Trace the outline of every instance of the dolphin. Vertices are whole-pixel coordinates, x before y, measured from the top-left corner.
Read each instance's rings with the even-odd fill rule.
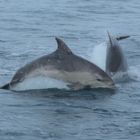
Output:
[[[94,46],[93,50],[90,50],[89,57],[90,61],[95,64],[110,75],[108,76],[112,76],[111,77],[113,76],[109,74],[112,74],[108,71],[111,71],[109,70],[109,66],[107,66],[107,63],[110,63],[110,61],[113,61],[113,63],[116,63],[116,59],[109,58],[111,52],[112,58],[114,56],[113,52],[112,52],[109,51],[114,48],[109,48],[111,47],[110,44],[110,40],[105,41],[107,42],[103,42],[98,45]],[[115,39],[115,42],[121,41],[121,40],[129,38],[131,36],[125,35],[127,36],[123,36],[113,37],[113,43],[114,41]],[[121,50],[122,53],[122,51],[120,47],[120,44],[119,47],[119,48],[116,48]],[[117,72],[120,70],[116,71]]]
[[[124,54],[118,41],[118,40],[125,39],[125,37],[122,37],[116,38],[110,35],[109,31],[108,34],[109,40],[107,44],[106,57],[106,71],[108,75],[113,76],[119,72],[127,72],[128,67],[126,59]],[[130,36],[126,36],[126,38],[128,37]]]
[[[47,79],[49,84],[49,80],[51,79],[59,81],[66,83],[66,85],[68,89],[77,90],[84,89],[85,87],[92,88],[114,88],[115,86],[113,80],[102,70],[99,67],[85,59],[79,56],[75,55],[65,43],[64,41],[56,37],[56,41],[58,46],[56,50],[50,54],[41,57],[29,63],[22,67],[18,70],[17,71],[10,82],[1,87],[2,89],[6,89],[16,91],[39,89],[40,89],[37,84],[36,87],[32,88],[32,86],[28,86],[28,89],[23,86],[28,84],[25,84],[27,80],[33,79],[31,84],[33,85],[37,80],[39,84],[43,84],[45,83],[40,83],[37,78],[37,77],[42,76],[42,78]],[[46,82],[46,87],[43,87],[43,89],[48,87]]]

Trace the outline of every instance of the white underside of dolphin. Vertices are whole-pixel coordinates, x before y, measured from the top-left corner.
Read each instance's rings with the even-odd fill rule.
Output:
[[[42,89],[55,89],[53,88],[60,89],[64,89],[68,90],[70,89],[67,85],[69,84],[65,82],[64,81],[55,79],[53,78],[45,77],[42,75],[43,76],[39,75],[41,76],[37,76],[25,79],[24,81],[20,83],[13,87],[11,87],[11,90],[16,91],[22,91],[29,90],[33,89],[31,90]]]

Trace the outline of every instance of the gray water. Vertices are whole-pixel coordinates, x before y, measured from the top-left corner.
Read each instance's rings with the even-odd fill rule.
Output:
[[[17,69],[27,63],[34,59],[51,52],[56,49],[56,43],[53,37],[58,36],[65,40],[70,47],[75,53],[87,58],[88,58],[88,50],[90,50],[97,44],[102,42],[107,38],[106,31],[108,30],[115,35],[129,35],[132,37],[121,42],[125,54],[131,71],[132,80],[122,83],[117,83],[117,91],[93,90],[87,91],[71,92],[59,90],[47,90],[16,93],[10,91],[0,90],[0,140],[73,140],[118,140],[122,139],[131,140],[140,140],[140,134],[140,77],[139,73],[140,63],[140,1],[138,0],[53,0],[40,0],[36,1],[32,0],[0,0],[0,85],[2,85],[10,80]]]

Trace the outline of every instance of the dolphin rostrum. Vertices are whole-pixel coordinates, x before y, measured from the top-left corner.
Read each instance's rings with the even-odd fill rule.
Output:
[[[107,71],[108,75],[113,76],[117,73],[120,72],[126,72],[128,68],[127,62],[122,50],[120,44],[119,46],[118,40],[125,39],[125,37],[115,38],[109,34],[109,31],[108,34],[109,40],[107,46],[106,66],[106,73]],[[126,36],[126,38],[128,37],[130,36]]]
[[[82,89],[86,87],[95,88],[115,88],[114,83],[110,77],[102,70],[99,67],[85,59],[74,54],[65,43],[61,39],[57,38],[56,39],[58,47],[54,52],[48,55],[43,56],[29,63],[22,67],[16,72],[11,81],[7,84],[1,87],[3,89],[7,89],[15,91],[28,90],[34,89],[38,89],[40,88],[36,86],[35,88],[30,87],[30,86],[26,89],[24,86],[25,83],[32,78],[37,78],[38,76],[42,76],[42,77],[47,79],[48,78],[62,81],[66,83],[68,88],[73,90],[77,90]],[[32,84],[37,80],[33,79]],[[41,84],[45,84],[43,83],[38,83]]]

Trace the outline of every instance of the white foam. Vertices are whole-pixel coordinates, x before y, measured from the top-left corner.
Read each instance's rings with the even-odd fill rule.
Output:
[[[131,80],[138,81],[140,81],[140,65],[136,65],[138,66],[133,66],[129,67],[128,73]]]
[[[106,54],[107,46],[106,42],[104,42],[96,46],[91,50],[90,51],[88,55],[89,55],[89,60],[95,64],[103,70],[105,71],[106,65]]]
[[[134,81],[139,82],[140,80],[140,66],[138,65],[136,66],[130,66],[127,72],[117,72],[112,78],[115,82],[116,83],[124,82],[129,81]]]
[[[37,89],[48,89],[52,88],[63,89],[69,89],[67,85],[69,83],[64,82],[60,80],[58,80],[51,78],[43,76],[35,76],[37,77],[33,77],[26,79],[22,82],[11,88],[13,89],[11,90],[18,91],[30,90]]]
[[[130,78],[128,72],[124,72],[118,71],[120,72],[114,73],[116,74],[112,76],[113,81],[116,83],[125,82],[130,80]]]

